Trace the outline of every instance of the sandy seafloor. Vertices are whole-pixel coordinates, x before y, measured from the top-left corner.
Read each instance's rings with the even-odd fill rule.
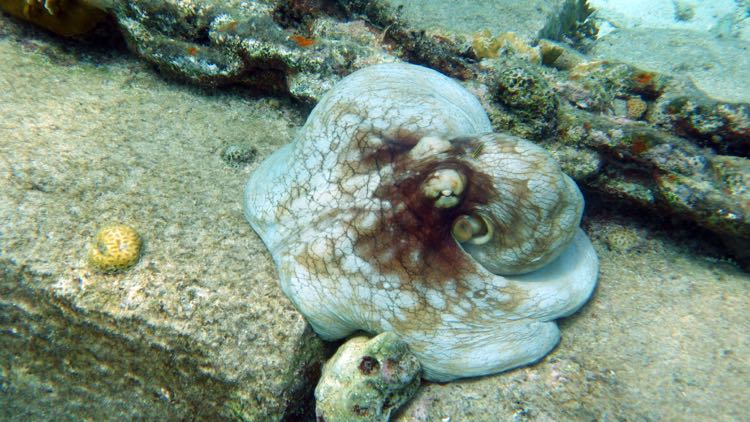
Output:
[[[583,226],[593,241],[601,262],[601,278],[592,300],[582,311],[561,323],[564,338],[556,350],[539,364],[497,376],[446,384],[427,384],[401,412],[396,420],[497,420],[498,416],[540,420],[748,420],[750,409],[750,276],[731,262],[716,243],[704,243],[690,225],[639,213],[628,213],[614,205],[590,201]],[[132,148],[116,148],[117,154],[133,154],[132,160],[146,159],[137,142],[154,143],[169,155],[185,140],[207,139],[201,147],[206,160],[174,164],[182,173],[162,176],[167,179],[180,178],[189,187],[191,175],[221,174],[237,183],[212,186],[217,190],[232,190],[237,202],[229,210],[241,214],[242,185],[254,164],[239,168],[228,166],[219,157],[224,147],[234,144],[256,147],[259,161],[286,141],[302,122],[299,111],[282,100],[246,97],[240,90],[218,95],[171,82],[123,51],[109,51],[57,40],[43,33],[8,23],[6,17],[0,17],[0,161],[27,174],[42,174],[54,189],[58,170],[70,173],[60,180],[76,184],[75,172],[104,172],[107,160],[77,165],[76,151],[91,143],[132,142]],[[148,225],[148,213],[129,209],[128,200],[102,190],[100,201],[120,202],[106,218],[130,214],[141,216],[141,225]],[[158,177],[142,179],[142,167],[133,169],[132,180],[153,183],[139,192],[131,185],[132,194],[163,197]],[[35,404],[34,400],[6,404],[0,391],[0,418],[13,419],[12,411]],[[88,185],[63,187],[72,193],[96,188],[89,178],[81,177]],[[85,207],[72,195],[68,207],[89,218]],[[1,221],[0,233],[13,231],[10,221]],[[70,266],[80,265],[81,254],[71,254]],[[157,136],[139,140],[144,130]],[[0,177],[8,179],[18,175],[4,173]],[[8,163],[23,156],[24,162]],[[29,187],[32,196],[38,187]],[[166,117],[178,112],[179,118]]]

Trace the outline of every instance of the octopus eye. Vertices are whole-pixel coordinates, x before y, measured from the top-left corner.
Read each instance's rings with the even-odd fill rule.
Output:
[[[451,231],[454,238],[460,243],[468,243],[476,245],[481,245],[486,243],[492,238],[494,231],[493,226],[483,215],[461,215],[454,220]]]
[[[437,170],[430,174],[427,178],[422,187],[422,193],[427,197],[434,200],[434,204],[436,208],[451,208],[459,204],[461,199],[461,195],[464,191],[466,186],[466,177],[457,170],[447,168]]]

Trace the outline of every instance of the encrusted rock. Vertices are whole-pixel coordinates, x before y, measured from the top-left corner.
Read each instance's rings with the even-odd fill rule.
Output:
[[[596,154],[602,163],[588,172],[570,172],[585,186],[604,193],[611,198],[620,198],[658,212],[664,212],[686,218],[719,234],[733,251],[734,256],[741,260],[750,241],[750,194],[745,187],[750,173],[750,105],[721,102],[708,98],[688,82],[618,62],[586,62],[575,66],[566,75],[558,74],[553,82],[562,100],[559,115],[557,136],[541,140],[552,151],[576,150],[579,154],[556,154],[564,169],[581,168],[582,151],[587,150]],[[594,108],[597,103],[614,105],[610,111],[609,106]]]
[[[321,379],[315,391],[317,418],[329,422],[370,421],[388,421],[392,412],[408,401],[416,392],[420,384],[420,365],[416,357],[411,354],[407,346],[394,333],[386,332],[371,339],[363,336],[354,337],[341,346],[333,357],[324,365]]]
[[[562,70],[568,70],[581,63],[586,61],[586,56],[567,45],[546,39],[539,40],[539,47],[543,64],[546,66],[550,66]]]
[[[639,97],[634,97],[627,100],[626,105],[626,114],[628,118],[633,120],[637,120],[641,119],[646,112],[648,108],[648,104]]]
[[[166,73],[203,86],[241,84],[265,93],[287,93],[300,100],[314,102],[342,75],[368,64],[394,60],[379,45],[379,39],[364,29],[350,23],[332,23],[324,18],[316,20],[307,17],[309,25],[294,25],[314,5],[296,4],[295,15],[289,8],[294,6],[279,2],[228,2],[216,0],[203,0],[194,2],[131,0],[114,3],[113,12],[131,49]],[[356,32],[359,36],[340,36]]]
[[[555,132],[557,124],[559,102],[558,95],[547,80],[540,67],[528,62],[525,58],[519,58],[515,53],[509,52],[500,58],[484,60],[481,65],[487,72],[483,82],[487,84],[497,108],[494,113],[490,109],[490,116],[493,122],[493,126],[509,131],[518,136],[536,140],[547,137]]]
[[[750,156],[750,104],[744,103],[729,103],[715,100],[707,97],[689,85],[684,89],[665,95],[657,101],[654,119],[655,123],[672,131],[678,135],[688,138],[702,146],[708,146],[723,154],[742,156],[746,157]]]

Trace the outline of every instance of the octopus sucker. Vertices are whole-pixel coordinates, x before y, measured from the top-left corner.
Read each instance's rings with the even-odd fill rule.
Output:
[[[579,189],[545,150],[524,139],[493,131],[480,102],[457,82],[433,70],[409,64],[395,63],[367,67],[344,78],[321,99],[294,140],[268,157],[252,174],[245,187],[245,215],[270,251],[278,270],[282,289],[321,337],[331,341],[362,330],[373,334],[389,331],[397,335],[418,357],[426,379],[440,381],[491,374],[539,360],[557,344],[561,335],[554,320],[577,311],[589,298],[597,281],[598,261],[587,235],[579,228],[584,202]]]

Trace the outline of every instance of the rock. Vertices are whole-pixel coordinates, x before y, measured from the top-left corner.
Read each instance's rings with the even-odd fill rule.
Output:
[[[476,34],[489,31],[489,38],[510,32],[520,43],[534,44],[541,38],[557,40],[567,37],[578,38],[592,27],[584,23],[591,12],[584,0],[567,0],[520,2],[511,1],[449,2],[382,0],[356,0],[339,3],[308,1],[229,2],[214,0],[153,2],[149,0],[114,0],[112,12],[132,50],[167,73],[197,84],[210,86],[236,84],[246,85],[262,92],[283,93],[313,104],[339,78],[369,64],[395,61],[392,52],[408,60],[426,64],[453,76],[468,77],[471,71],[466,67],[479,55],[471,47]]]
[[[353,13],[366,16],[370,21],[386,29],[387,34],[401,49],[401,56],[408,61],[427,65],[455,77],[468,78],[471,74],[471,61],[482,56],[472,49],[476,35],[489,31],[488,37],[494,37],[511,32],[520,40],[532,45],[542,38],[557,40],[567,36],[575,38],[589,27],[583,23],[591,12],[583,0],[528,1],[520,2],[509,0],[498,1],[486,0],[479,1],[441,2],[426,0],[411,1],[399,0],[355,0],[346,2],[348,10]]]
[[[542,58],[542,62],[545,66],[552,67],[562,70],[569,70],[579,64],[588,61],[585,55],[565,44],[545,39],[541,39],[539,42],[539,46]]]
[[[598,172],[586,174],[585,185],[616,198],[624,198],[636,204],[653,210],[666,209],[672,214],[684,217],[725,236],[750,239],[750,191],[738,187],[746,183],[750,160],[740,157],[717,155],[696,146],[684,139],[662,132],[642,123],[601,116],[595,117],[585,112],[569,112],[573,120],[563,120],[560,130],[564,135],[559,140],[565,144],[595,151],[605,164],[597,168]],[[563,167],[576,167],[576,157],[569,155],[561,157],[572,159],[571,163],[563,162]]]
[[[494,103],[498,107],[489,113],[494,127],[498,128],[503,131],[509,131],[520,137],[533,140],[543,139],[555,133],[558,121],[559,97],[555,94],[553,86],[546,80],[539,67],[515,56],[511,57],[506,56],[496,59],[489,59],[482,62],[481,67],[486,70],[487,75],[483,80],[487,87]]]
[[[649,30],[654,29],[673,29],[706,32],[711,32],[717,34],[723,33],[724,27],[728,25],[731,29],[726,35],[743,36],[742,29],[750,26],[746,19],[747,3],[742,1],[726,0],[701,1],[695,0],[588,0],[589,5],[596,11],[593,20],[600,29],[600,34],[605,35],[616,28],[632,29],[637,28]]]
[[[509,0],[490,0],[447,2],[438,2],[427,0],[379,0],[377,6],[368,6],[373,9],[379,7],[393,11],[404,25],[415,31],[424,31],[429,35],[435,36],[440,35],[459,42],[469,41],[472,35],[486,29],[492,31],[492,35],[499,35],[505,32],[512,31],[527,42],[535,41],[541,38],[558,39],[574,27],[576,21],[582,21],[586,16],[585,1],[576,0],[532,1],[520,2]],[[354,1],[354,8],[363,6]]]
[[[386,422],[390,419],[391,413],[408,401],[416,392],[420,384],[420,364],[416,357],[410,353],[407,345],[391,332],[385,332],[371,339],[363,336],[353,337],[341,346],[333,357],[324,365],[321,378],[315,391],[317,419],[329,422],[348,422],[359,421]]]
[[[750,67],[748,63],[747,53],[750,48],[750,40],[731,39],[719,38],[709,33],[687,30],[663,29],[619,29],[597,40],[590,54],[598,59],[622,61],[644,70],[687,78],[709,97],[722,102],[750,102],[750,85],[736,82],[750,80]]]
[[[570,70],[565,81],[559,74],[546,74],[562,98],[556,136],[539,139],[552,151],[569,151],[565,154],[556,154],[564,168],[570,171],[583,186],[601,192],[612,198],[622,198],[656,213],[664,212],[684,218],[719,234],[731,248],[732,254],[743,262],[747,262],[744,251],[750,243],[750,191],[737,187],[747,183],[750,166],[747,156],[750,146],[750,105],[725,103],[709,99],[689,83],[658,73],[644,70],[624,63],[595,61],[580,64]],[[634,120],[625,106],[620,111],[621,115],[611,114],[619,110],[616,99],[634,99],[643,102],[645,122]],[[582,162],[594,153],[601,165],[585,167]],[[593,113],[595,103],[605,113]],[[511,114],[509,121],[520,121]],[[570,148],[579,154],[570,154]]]
[[[261,158],[289,139],[300,121],[290,109],[269,107],[268,101],[218,93],[209,97],[191,88],[167,85],[148,68],[129,57],[36,36],[26,28],[21,40],[8,17],[0,17],[0,114],[0,222],[0,420],[238,420],[271,421],[300,417],[309,405],[323,356],[323,345],[280,291],[273,265],[263,246],[244,220],[239,195],[250,168],[234,169],[225,165],[219,153],[226,145],[252,142]],[[145,242],[141,261],[123,273],[102,274],[90,269],[86,250],[99,226],[118,221],[137,227]],[[49,57],[66,57],[67,66],[51,62]]]
[[[297,26],[304,13],[315,12],[315,17],[323,11],[296,2],[300,9],[290,10],[287,2],[228,2],[216,0],[204,0],[186,3],[174,0],[159,2],[144,0],[116,1],[112,11],[125,36],[128,45],[135,53],[157,66],[165,73],[203,86],[246,85],[262,93],[289,94],[300,100],[314,103],[339,77],[365,65],[395,60],[379,47],[379,39],[367,29],[356,23],[333,22],[325,17]]]
[[[690,139],[695,143],[701,146],[710,147],[719,153],[745,157],[750,157],[750,103],[728,103],[708,98],[690,84],[686,84],[685,88],[667,92],[656,101],[654,109],[650,117],[652,122],[673,132],[677,135]]]
[[[467,59],[472,57],[471,42],[475,34],[483,30],[492,30],[491,37],[503,32],[512,32],[521,42],[534,43],[540,38],[560,39],[563,35],[576,32],[590,12],[582,0],[556,0],[550,4],[541,0],[521,3],[511,1],[467,3],[416,1],[349,1],[336,5],[324,2],[227,2],[216,0],[154,2],[147,0],[120,0],[115,2],[112,11],[132,50],[167,73],[197,84],[210,86],[236,84],[247,85],[262,92],[287,93],[301,100],[314,103],[339,78],[369,64],[395,61],[390,50],[403,57],[426,63],[455,76],[465,74]]]

